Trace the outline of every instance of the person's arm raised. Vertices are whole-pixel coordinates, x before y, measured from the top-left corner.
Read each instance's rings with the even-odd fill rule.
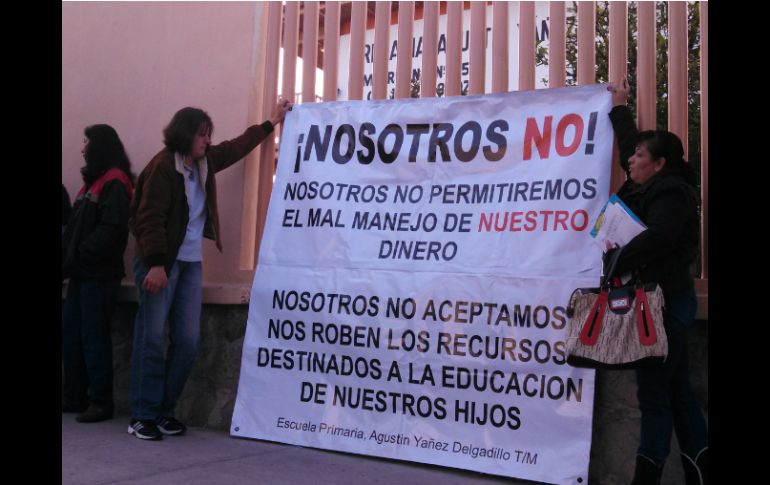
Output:
[[[634,152],[638,131],[635,122],[627,105],[630,89],[628,81],[625,77],[616,83],[609,83],[607,88],[612,94],[613,109],[610,111],[609,116],[612,123],[613,129],[617,137],[619,153],[619,163],[628,176],[629,172],[628,160]]]
[[[218,172],[232,165],[242,159],[273,132],[277,124],[281,123],[285,117],[286,112],[290,110],[293,105],[289,101],[279,98],[278,102],[274,108],[270,119],[260,124],[250,126],[243,134],[236,138],[222,142],[216,145],[209,146],[206,155],[210,162],[214,172]]]
[[[283,122],[285,118],[286,113],[292,109],[293,105],[290,101],[282,98],[279,98],[278,102],[274,108],[271,116],[270,121],[274,127]]]
[[[630,91],[630,87],[627,78],[623,77],[619,82],[615,83],[612,82],[608,84],[607,90],[612,93],[612,100],[613,106],[626,106],[627,104]]]

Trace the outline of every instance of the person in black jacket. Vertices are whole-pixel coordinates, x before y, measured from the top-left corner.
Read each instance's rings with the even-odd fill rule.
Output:
[[[61,235],[63,244],[64,239],[64,235],[67,223],[68,223],[71,210],[71,203],[69,195],[63,183],[62,185],[62,196],[61,200],[62,208]],[[62,276],[62,284],[65,278],[63,273]]]
[[[687,485],[708,484],[708,435],[706,423],[689,381],[688,361],[685,331],[693,325],[697,305],[691,268],[698,254],[698,198],[695,175],[690,164],[685,161],[682,141],[669,131],[638,131],[626,103],[630,89],[626,78],[610,84],[608,90],[612,92],[613,108],[609,114],[619,144],[621,165],[628,177],[617,194],[648,227],[623,247],[617,262],[617,275],[638,269],[641,281],[658,282],[665,296],[664,323],[668,337],[669,353],[664,363],[637,370],[638,397],[641,413],[641,431],[633,485],[659,484],[663,467],[670,450],[671,435],[675,430],[680,447]]]
[[[62,195],[61,199],[62,211],[62,220],[61,224],[62,228],[62,236],[67,223],[68,222],[71,209],[71,203],[69,195],[63,183],[62,186]]]
[[[113,414],[112,349],[110,335],[110,319],[115,307],[117,293],[124,275],[123,254],[127,244],[129,207],[133,191],[133,176],[130,170],[130,163],[118,134],[110,125],[100,124],[86,127],[83,151],[85,166],[80,170],[85,183],[76,197],[62,241],[62,275],[69,280],[62,318],[62,355],[64,371],[64,392],[61,411],[81,413],[76,418],[78,422],[96,422],[111,418]]]

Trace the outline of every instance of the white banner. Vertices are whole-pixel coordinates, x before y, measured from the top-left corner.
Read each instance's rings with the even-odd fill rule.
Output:
[[[557,484],[587,483],[595,373],[565,365],[566,303],[574,287],[594,286],[599,279],[600,251],[589,236],[591,225],[608,197],[612,131],[608,116],[612,98],[602,85],[476,96],[392,101],[361,101],[298,105],[286,118],[276,175],[252,291],[231,435],[442,465]]]

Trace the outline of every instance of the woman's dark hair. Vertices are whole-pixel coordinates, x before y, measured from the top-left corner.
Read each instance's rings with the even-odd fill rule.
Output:
[[[192,148],[192,143],[194,138],[198,133],[201,128],[208,130],[209,134],[213,133],[213,122],[207,113],[201,109],[189,107],[185,107],[177,112],[163,131],[165,146],[171,150],[179,153],[183,155],[188,155]]]
[[[86,165],[80,170],[85,183],[88,187],[110,168],[116,167],[123,171],[133,183],[135,177],[130,168],[130,162],[123,145],[115,129],[105,123],[85,127],[84,134],[88,140],[84,155]]]
[[[697,186],[696,176],[691,164],[684,160],[684,150],[682,142],[678,136],[670,132],[662,130],[650,130],[640,132],[637,138],[637,145],[643,142],[653,159],[665,158],[666,162],[660,174],[670,174],[677,175],[683,178],[686,182],[695,187]]]

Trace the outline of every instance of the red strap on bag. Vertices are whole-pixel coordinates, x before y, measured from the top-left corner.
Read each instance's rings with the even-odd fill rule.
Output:
[[[639,287],[636,290],[636,304],[637,325],[640,343],[643,345],[652,345],[657,341],[657,337],[653,320],[652,315],[649,311],[649,306],[646,294],[643,288]]]
[[[595,345],[600,332],[607,304],[608,296],[608,291],[602,290],[599,295],[592,308],[581,331],[580,340],[584,345]]]

